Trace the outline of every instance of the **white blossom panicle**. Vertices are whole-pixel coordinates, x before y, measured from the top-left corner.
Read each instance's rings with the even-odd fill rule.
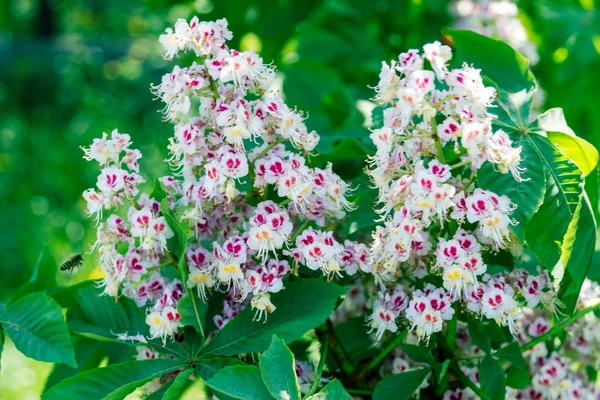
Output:
[[[484,85],[480,71],[465,64],[460,68],[450,70],[447,65],[452,56],[451,48],[437,42],[423,46],[423,52],[413,49],[401,54],[396,62],[383,63],[375,98],[383,108],[383,124],[370,134],[377,151],[370,158],[368,173],[377,191],[382,224],[375,229],[369,258],[370,270],[381,292],[373,307],[369,322],[377,338],[381,338],[385,331],[395,332],[401,323],[405,323],[419,340],[428,341],[431,335],[442,330],[444,322],[452,318],[455,302],[461,302],[468,311],[508,327],[513,334],[517,333],[516,321],[521,313],[521,305],[535,306],[539,303],[555,312],[560,306],[548,274],[528,275],[520,270],[507,276],[488,276],[484,255],[519,246],[510,228],[516,223],[510,216],[516,208],[508,197],[478,187],[478,170],[488,162],[498,173],[511,174],[518,183],[524,180],[526,171],[520,167],[521,147],[515,147],[506,132],[493,129],[495,89]],[[430,276],[440,277],[441,288],[419,280]],[[403,308],[395,306],[402,299]]]
[[[188,292],[206,302],[213,290],[227,293],[222,313],[213,318],[218,330],[248,305],[254,309],[258,321],[277,309],[270,296],[284,289],[284,278],[298,265],[320,270],[330,278],[370,270],[367,246],[349,241],[340,243],[331,231],[324,230],[328,223],[344,218],[353,205],[345,198],[351,188],[327,165],[323,168],[311,167],[305,156],[316,148],[319,135],[306,127],[303,113],[285,104],[280,94],[269,89],[277,71],[252,51],[242,52],[229,48],[226,42],[232,38],[225,19],[203,23],[195,16],[191,21],[179,20],[159,38],[167,61],[183,52],[192,51],[198,57],[188,66],[176,66],[151,90],[164,105],[164,118],[174,124],[174,134],[169,140],[167,162],[173,174],[159,179],[161,190],[145,193],[138,188],[146,181],[139,173],[140,152],[131,148],[130,136],[114,130],[109,138],[106,133],[85,150],[85,159],[96,161],[102,169],[95,187],[84,192],[88,212],[98,223],[98,238],[95,245],[105,277],[103,283],[105,295],[129,297],[146,310],[151,339],[168,340],[182,327],[176,305]],[[162,274],[163,267],[182,265],[167,245],[177,229],[164,212],[179,220],[189,239],[185,253],[184,282]]]

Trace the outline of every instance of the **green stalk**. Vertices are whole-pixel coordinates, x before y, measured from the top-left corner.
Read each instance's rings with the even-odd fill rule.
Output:
[[[451,363],[449,367],[452,371],[463,384],[471,389],[478,396],[482,399],[486,399],[488,398],[486,394],[469,378],[468,378],[456,363]]]
[[[315,377],[315,380],[312,385],[310,389],[303,398],[304,399],[308,398],[316,392],[319,386],[327,354],[329,343],[329,335],[325,335],[321,344],[322,350]]]
[[[443,149],[441,141],[438,135],[437,134],[437,126],[435,120],[436,119],[432,119],[432,127],[433,135],[435,143],[437,155],[439,160],[442,164],[446,164],[445,158],[443,153]]]
[[[361,381],[367,378],[371,371],[377,368],[379,365],[391,351],[393,351],[404,339],[408,333],[408,330],[406,330],[401,333],[389,343],[385,347],[382,351],[373,358],[361,371],[358,378],[360,382]]]
[[[473,161],[471,160],[465,160],[463,161],[458,163],[451,166],[452,171],[454,169],[456,169],[465,166],[471,163]]]
[[[563,330],[574,322],[582,317],[588,313],[600,307],[600,302],[596,304],[583,309],[579,311],[574,314],[569,318],[563,321],[545,333],[539,336],[524,344],[521,348],[524,351],[529,349],[551,337],[557,334]]]

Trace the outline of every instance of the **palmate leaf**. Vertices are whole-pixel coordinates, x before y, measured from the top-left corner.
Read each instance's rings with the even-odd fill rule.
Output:
[[[272,400],[273,398],[262,380],[261,373],[258,367],[249,365],[237,365],[227,367],[216,373],[213,377],[205,382],[213,391],[217,397],[222,400],[236,399],[245,400]]]
[[[268,318],[266,322],[253,321],[254,312],[251,308],[247,308],[236,316],[215,335],[205,348],[206,353],[218,355],[233,355],[245,353],[266,351],[271,342],[272,335],[275,334],[285,342],[289,343],[299,338],[307,331],[321,324],[330,314],[333,309],[338,298],[348,290],[340,287],[333,283],[329,283],[321,279],[300,279],[295,281],[287,283],[285,290],[272,295],[272,301],[277,308]]]
[[[294,365],[294,357],[292,353],[282,340],[273,335],[273,339],[269,348],[259,356],[259,365],[263,379],[268,390],[274,398],[280,398],[283,392],[286,394],[286,398],[292,400],[300,400],[301,396]]]
[[[31,293],[8,305],[0,315],[0,323],[19,351],[27,356],[37,360],[49,362],[64,363],[74,368],[77,367],[74,350],[64,318],[59,305],[50,297],[42,293]]]
[[[541,159],[546,175],[546,190],[543,203],[527,225],[526,234],[527,242],[542,264],[549,268],[554,267],[559,260],[562,244],[570,223],[575,216],[577,208],[580,203],[583,193],[583,176],[578,167],[567,157],[554,147],[546,137],[533,133],[524,133],[528,141]],[[551,220],[552,226],[550,230],[548,225]]]
[[[520,166],[526,170],[521,175],[524,180],[519,183],[510,173],[502,174],[490,163],[485,163],[478,172],[477,178],[478,186],[495,193],[508,196],[517,207],[512,216],[518,224],[511,227],[521,242],[524,242],[527,223],[543,203],[546,189],[546,176],[541,158],[529,135],[513,132],[510,136],[513,141],[513,147],[522,147]]]
[[[87,399],[120,400],[141,386],[155,378],[184,367],[184,361],[176,359],[156,359],[152,360],[130,361],[88,371],[54,385],[51,389],[42,395],[42,400]]]

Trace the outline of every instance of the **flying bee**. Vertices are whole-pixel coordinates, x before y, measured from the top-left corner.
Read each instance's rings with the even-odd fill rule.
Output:
[[[61,272],[62,271],[68,271],[66,270],[73,272],[75,268],[80,267],[83,261],[82,256],[78,254],[77,254],[67,261],[63,263],[60,267]]]

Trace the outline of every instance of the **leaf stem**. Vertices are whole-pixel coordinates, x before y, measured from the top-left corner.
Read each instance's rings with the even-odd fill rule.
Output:
[[[444,103],[449,100],[453,99],[454,98],[458,96],[454,94],[451,94],[447,96],[434,103],[433,102],[433,107],[436,108],[440,105]]]
[[[347,379],[348,382],[352,381],[352,378],[355,372],[355,367],[347,355],[345,349],[341,345],[337,336],[335,332],[333,324],[330,319],[327,319],[327,332],[321,332],[321,335],[319,335],[319,339],[323,342],[325,339],[321,336],[329,335],[328,343],[328,347],[331,352],[332,356],[340,367],[343,374]]]
[[[385,346],[383,350],[372,359],[361,371],[358,377],[359,381],[366,379],[370,372],[376,368],[390,352],[394,350],[404,339],[408,333],[408,330],[405,330],[396,337],[389,343]]]
[[[446,164],[445,158],[443,152],[443,147],[440,139],[438,135],[437,134],[437,126],[435,120],[436,119],[432,119],[432,126],[433,136],[435,143],[437,155],[439,160],[442,164]]]
[[[450,368],[457,377],[463,384],[471,389],[478,396],[482,399],[487,399],[488,397],[469,377],[464,374],[464,373],[456,363],[451,363]]]
[[[329,343],[329,335],[325,335],[321,344],[322,351],[320,359],[317,368],[315,379],[309,391],[305,394],[304,399],[308,398],[316,392],[319,386],[327,354]]]
[[[524,344],[521,348],[524,351],[529,349],[562,331],[563,330],[575,321],[579,319],[588,313],[597,309],[600,307],[600,301],[597,304],[590,306],[579,311],[574,314],[569,318],[563,321],[545,333],[539,336]]]
[[[270,144],[264,149],[258,155],[254,160],[258,160],[268,153],[270,150],[279,144],[280,144],[286,139],[282,138],[279,138],[274,142]]]
[[[471,160],[466,160],[462,161],[453,165],[450,167],[452,170],[468,165],[473,161]]]

